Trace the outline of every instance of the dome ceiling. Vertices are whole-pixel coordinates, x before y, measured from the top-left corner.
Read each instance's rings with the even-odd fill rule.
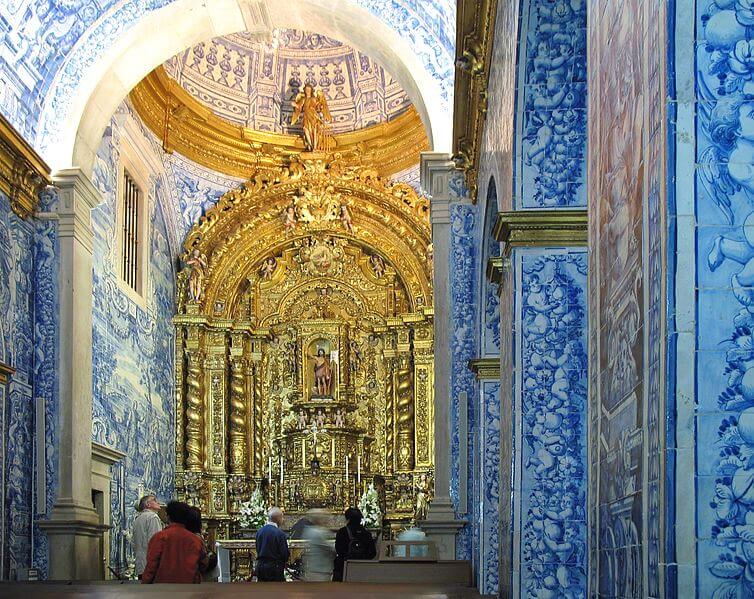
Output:
[[[400,85],[379,65],[367,56],[345,44],[315,33],[292,30],[276,30],[270,42],[260,42],[248,34],[240,33],[213,39],[190,48],[165,63],[165,70],[181,87],[223,119],[255,130],[279,133],[297,133],[299,128],[288,126],[293,110],[291,102],[304,84],[309,83],[324,91],[333,120],[331,130],[335,134],[353,131],[391,120],[405,112],[412,104]]]

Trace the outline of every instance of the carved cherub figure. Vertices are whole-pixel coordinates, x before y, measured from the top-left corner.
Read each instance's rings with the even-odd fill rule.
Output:
[[[350,233],[354,232],[354,227],[352,221],[348,208],[346,204],[341,204],[340,209],[340,218],[341,222],[346,230]]]
[[[376,254],[372,254],[369,258],[370,266],[373,272],[377,278],[381,278],[385,273],[385,264],[383,260],[380,256]]]
[[[295,230],[297,225],[297,218],[294,204],[290,204],[286,209],[283,216],[284,224],[286,233]]]
[[[259,274],[262,279],[271,279],[277,267],[277,261],[275,257],[269,256],[263,263],[259,270]]]

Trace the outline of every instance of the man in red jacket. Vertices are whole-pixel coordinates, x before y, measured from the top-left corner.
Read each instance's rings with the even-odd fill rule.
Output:
[[[206,566],[207,557],[201,539],[195,534],[186,529],[185,524],[190,517],[188,505],[182,502],[170,501],[166,508],[167,513],[170,524],[163,530],[152,537],[149,542],[147,552],[147,563],[142,576],[142,583],[201,583],[201,573]]]

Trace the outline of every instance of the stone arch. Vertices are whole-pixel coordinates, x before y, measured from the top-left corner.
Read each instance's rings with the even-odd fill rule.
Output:
[[[37,144],[53,170],[75,165],[90,175],[96,150],[108,120],[128,92],[153,69],[178,52],[200,41],[244,30],[264,35],[276,28],[294,28],[314,30],[343,41],[375,58],[400,82],[416,107],[427,129],[430,145],[437,151],[449,151],[451,140],[450,120],[440,83],[422,64],[407,42],[394,30],[369,11],[351,2],[332,3],[325,0],[291,0],[287,2],[250,2],[246,0],[225,0],[221,2],[206,2],[202,0],[177,0],[168,5],[143,15],[106,48],[88,45],[86,39],[59,73],[47,97],[37,135]],[[117,4],[100,20],[104,23],[122,8]],[[160,35],[161,31],[173,31],[172,35]]]

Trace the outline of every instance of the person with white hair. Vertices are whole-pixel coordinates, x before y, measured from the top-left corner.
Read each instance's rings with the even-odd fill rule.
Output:
[[[142,497],[139,502],[137,509],[139,513],[133,523],[133,543],[135,559],[135,573],[140,580],[146,566],[147,558],[147,551],[149,542],[154,535],[163,530],[163,524],[158,514],[161,508],[161,506],[154,494],[149,494]]]
[[[268,513],[268,521],[263,527],[259,529],[256,535],[257,562],[256,571],[258,582],[285,582],[284,570],[290,556],[287,536],[281,529],[283,522],[283,511],[278,507],[271,507]]]

